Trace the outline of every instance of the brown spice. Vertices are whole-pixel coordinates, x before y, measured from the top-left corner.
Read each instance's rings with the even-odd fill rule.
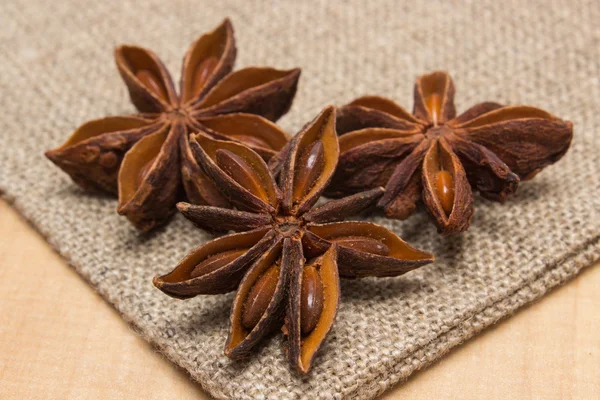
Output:
[[[288,111],[295,93],[300,73],[298,69],[283,71],[267,68],[251,67],[232,73],[236,52],[233,29],[229,20],[225,20],[219,27],[196,40],[185,55],[179,96],[168,72],[158,57],[150,50],[133,46],[121,46],[116,49],[115,56],[117,67],[128,89],[132,102],[142,114],[134,116],[109,117],[89,122],[80,126],[62,146],[46,152],[46,156],[72,177],[75,182],[88,190],[118,193],[119,201],[118,212],[126,216],[139,230],[146,231],[164,222],[174,212],[176,202],[182,198],[182,191],[191,203],[221,206],[231,206],[201,170],[190,149],[188,136],[190,132],[202,131],[218,139],[244,142],[268,161],[288,140],[288,136],[272,123]]]
[[[543,168],[559,160],[568,150],[573,135],[571,122],[562,120],[542,110],[527,106],[503,106],[490,102],[477,104],[457,117],[454,104],[454,83],[446,72],[436,72],[418,77],[414,91],[414,110],[412,114],[391,100],[376,96],[362,97],[339,109],[338,120],[341,153],[337,171],[325,194],[331,197],[340,197],[385,185],[386,192],[378,204],[389,218],[406,219],[415,209],[418,201],[422,199],[442,234],[456,233],[468,229],[474,211],[472,190],[478,190],[484,198],[502,201],[515,192],[520,181],[530,179]]]
[[[307,335],[314,330],[322,313],[324,297],[324,290],[322,281],[317,269],[314,264],[310,265],[306,265],[303,270],[300,303],[301,329],[303,335]]]
[[[339,301],[339,277],[349,278],[397,276],[433,261],[432,255],[413,248],[389,230],[369,222],[339,222],[348,216],[359,213],[371,207],[383,194],[383,188],[378,188],[313,207],[332,177],[337,164],[339,150],[335,126],[335,108],[328,107],[301,131],[278,156],[282,161],[278,184],[262,158],[248,147],[238,143],[215,140],[203,134],[193,135],[192,148],[205,172],[237,210],[183,203],[178,204],[179,210],[198,227],[211,230],[231,230],[239,232],[210,241],[189,254],[172,272],[154,279],[154,284],[166,294],[179,298],[237,290],[230,321],[230,329],[225,351],[228,356],[235,359],[246,356],[259,341],[274,327],[282,327],[286,339],[285,350],[291,366],[302,373],[308,372],[315,354],[333,324]],[[236,258],[216,269],[206,268],[206,274],[195,274],[215,257],[222,260],[239,249],[246,249]]]

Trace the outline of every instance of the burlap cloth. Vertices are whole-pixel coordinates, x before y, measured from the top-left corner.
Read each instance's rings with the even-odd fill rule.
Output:
[[[3,1],[0,6],[0,80],[2,115],[0,122],[0,185],[6,197],[48,240],[74,268],[146,338],[175,363],[183,367],[214,397],[239,399],[372,398],[478,332],[569,279],[600,257],[600,143],[597,132],[600,122],[600,8],[597,1],[399,1],[295,2],[231,0],[195,3],[180,1],[44,1]],[[114,45],[133,42],[154,49],[178,78],[183,53],[196,36],[216,26],[227,15],[233,19],[238,46],[238,67],[256,64],[282,68],[303,67],[296,103],[280,125],[293,133],[327,104],[343,104],[362,94],[375,93],[392,97],[411,109],[413,80],[421,73],[440,68],[450,71],[456,82],[458,110],[484,100],[537,105],[575,123],[575,137],[570,151],[562,160],[519,188],[518,194],[502,206],[476,196],[476,211],[471,230],[457,238],[440,238],[423,211],[402,223],[375,218],[413,244],[436,254],[436,263],[396,279],[342,281],[342,302],[334,329],[322,348],[311,375],[302,379],[290,373],[282,355],[280,335],[266,342],[249,362],[234,363],[222,355],[232,294],[177,301],[152,288],[151,277],[169,271],[185,253],[210,238],[178,215],[166,229],[141,237],[124,218],[117,216],[115,199],[85,194],[43,156],[42,151],[62,143],[75,127],[89,119],[134,111],[112,60]]]

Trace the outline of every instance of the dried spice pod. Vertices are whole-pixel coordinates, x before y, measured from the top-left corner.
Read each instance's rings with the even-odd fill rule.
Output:
[[[156,279],[154,283],[160,289],[171,296],[181,298],[193,297],[199,294],[211,294],[226,293],[236,289],[248,266],[270,247],[280,239],[279,235],[269,232],[268,228],[263,228],[252,231],[220,237],[209,242],[195,249],[182,260],[173,271]],[[227,253],[240,251],[245,250],[239,256],[213,270],[205,270],[203,274],[196,273],[198,267],[211,258]],[[228,279],[223,279],[224,275]]]
[[[73,181],[88,191],[117,193],[118,189],[117,180],[120,166],[124,156],[131,147],[143,137],[155,132],[162,127],[162,123],[140,116],[118,116],[114,117],[107,117],[87,122],[77,128],[70,138],[61,146],[46,153],[46,156],[71,176]]]
[[[333,245],[324,254],[308,261],[304,267],[298,268],[298,272],[292,275],[289,292],[285,324],[283,330],[287,338],[285,349],[290,364],[302,373],[307,373],[320,346],[333,325],[340,300],[340,287],[337,263],[337,246]]]
[[[261,156],[242,144],[217,140],[201,133],[193,136],[191,148],[205,173],[237,209],[233,210],[210,206],[178,203],[180,211],[198,227],[210,230],[231,230],[238,232],[206,244],[189,255],[171,273],[154,279],[154,284],[165,293],[178,298],[237,289],[225,351],[233,359],[247,356],[259,341],[274,328],[281,327],[285,337],[285,350],[291,366],[301,373],[307,373],[318,350],[334,322],[340,295],[339,276],[358,278],[366,276],[397,276],[433,261],[433,255],[412,248],[387,229],[366,222],[337,222],[369,209],[383,196],[384,189],[378,188],[313,207],[334,174],[339,152],[335,123],[335,108],[328,107],[303,129],[277,157],[282,160],[278,183]],[[201,271],[198,276],[193,272],[197,269]]]
[[[226,197],[240,210],[262,213],[270,213],[275,209],[280,195],[275,183],[272,179],[267,166],[261,157],[256,157],[256,153],[249,148],[241,144],[230,142],[215,141],[203,134],[193,135],[192,148],[193,152],[202,165],[205,172]],[[223,154],[229,154],[229,157],[224,157]]]
[[[89,122],[79,127],[65,143],[56,149],[45,152],[46,156],[86,190],[97,190],[118,193],[119,199],[118,213],[125,215],[139,230],[146,231],[165,222],[174,211],[176,202],[185,196],[190,203],[232,208],[230,202],[203,172],[193,154],[189,142],[189,133],[201,131],[218,139],[243,143],[255,150],[267,161],[288,142],[288,136],[272,123],[288,111],[294,97],[300,73],[299,69],[285,71],[254,66],[232,73],[236,52],[232,25],[227,19],[213,31],[202,36],[191,45],[184,58],[179,95],[165,66],[152,51],[134,46],[119,46],[114,53],[117,67],[129,91],[131,101],[142,114],[129,117],[110,117]]]
[[[235,359],[247,356],[253,347],[268,333],[277,327],[278,320],[283,309],[283,302],[287,286],[292,259],[282,254],[288,254],[290,247],[290,238],[285,238],[267,251],[262,256],[250,269],[240,284],[235,297],[230,319],[230,329],[225,348],[225,354],[229,357]],[[264,308],[260,314],[258,310],[247,311],[250,306],[256,307],[256,302],[250,301],[252,292],[257,286],[265,283],[273,288],[271,293],[262,293]],[[251,327],[244,323],[244,313],[258,313]],[[265,282],[265,277],[275,279],[275,282]],[[274,272],[278,272],[278,275],[273,276]]]
[[[527,106],[504,106],[491,102],[479,103],[457,117],[454,102],[455,86],[446,72],[434,72],[417,78],[414,92],[414,109],[412,114],[391,100],[376,96],[362,97],[339,109],[337,121],[341,154],[335,176],[325,194],[331,197],[340,197],[385,185],[386,192],[378,204],[389,218],[403,219],[412,214],[421,198],[442,234],[458,233],[468,229],[474,212],[472,189],[478,190],[483,197],[501,202],[515,192],[520,181],[530,179],[543,168],[559,160],[568,150],[573,135],[571,122],[562,120],[542,110]],[[277,170],[279,160],[273,160],[272,170]]]
[[[305,248],[309,249],[309,254],[319,253],[334,243],[338,245],[338,263],[340,276],[344,278],[352,278],[397,276],[434,261],[429,253],[413,248],[392,232],[376,224],[368,222],[350,222],[346,221],[322,224],[313,224],[308,227],[306,233],[303,237]]]

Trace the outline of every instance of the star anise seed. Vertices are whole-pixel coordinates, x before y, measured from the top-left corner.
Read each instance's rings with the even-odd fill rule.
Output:
[[[391,231],[370,222],[340,222],[348,216],[359,213],[371,207],[384,194],[381,187],[313,207],[332,178],[338,160],[339,150],[335,124],[335,109],[329,106],[296,136],[285,151],[278,185],[261,157],[248,147],[238,143],[215,140],[201,133],[192,137],[192,148],[206,174],[237,209],[178,203],[179,210],[197,226],[211,230],[230,230],[237,232],[211,241],[199,247],[182,260],[172,272],[154,279],[155,286],[170,296],[184,298],[205,294],[225,293],[237,289],[231,316],[229,333],[224,354],[235,359],[248,355],[254,346],[273,328],[281,327],[286,339],[284,348],[291,366],[302,373],[308,372],[314,356],[333,324],[340,297],[339,277],[350,278],[397,276],[433,261],[432,255],[411,247]]]
[[[192,154],[189,144],[189,133],[201,130],[219,139],[244,142],[268,160],[288,141],[288,136],[272,123],[288,111],[296,91],[300,70],[281,71],[270,68],[252,67],[232,72],[236,54],[233,29],[229,20],[225,20],[219,27],[195,41],[184,57],[179,96],[165,66],[151,50],[133,46],[121,46],[116,49],[115,56],[117,67],[128,89],[132,102],[142,114],[130,116],[109,117],[88,122],[79,127],[65,143],[56,149],[46,152],[47,157],[72,177],[75,182],[87,190],[118,193],[119,201],[118,212],[126,216],[139,230],[146,231],[164,222],[174,212],[176,203],[184,192],[191,203],[229,207],[228,201],[202,172]]]
[[[503,106],[489,102],[476,105],[457,117],[454,104],[454,83],[446,72],[435,72],[418,78],[414,91],[414,109],[412,115],[391,100],[375,96],[362,97],[339,109],[337,122],[341,155],[337,171],[325,195],[334,198],[385,185],[386,193],[378,203],[389,218],[405,219],[415,210],[417,202],[422,199],[442,235],[468,230],[474,210],[472,190],[478,190],[483,197],[501,202],[516,191],[519,181],[530,179],[542,169],[560,159],[568,150],[572,137],[572,123],[558,118],[540,109],[527,106]],[[277,171],[281,163],[278,155],[271,160],[272,171]]]

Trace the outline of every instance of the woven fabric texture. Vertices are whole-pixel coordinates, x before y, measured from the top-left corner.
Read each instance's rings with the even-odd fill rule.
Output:
[[[140,334],[193,376],[213,396],[220,399],[323,399],[372,398],[495,322],[568,280],[600,257],[600,142],[597,130],[600,125],[600,9],[596,0],[466,1],[347,1],[342,4],[325,0],[310,2],[224,0],[215,2],[158,1],[60,1],[2,1],[0,35],[2,111],[0,122],[0,186],[5,196]],[[135,112],[113,62],[113,48],[119,43],[133,43],[154,49],[178,78],[182,56],[193,39],[216,26],[227,15],[233,20],[238,48],[237,67],[267,65],[279,68],[301,67],[303,71],[296,100],[289,114],[279,122],[292,134],[327,104],[343,104],[366,93],[388,96],[411,109],[414,78],[434,69],[447,69],[455,79],[458,111],[485,100],[538,106],[575,123],[575,138],[567,156],[519,188],[517,194],[503,205],[475,197],[476,211],[470,231],[457,237],[441,238],[422,210],[405,222],[373,218],[415,246],[435,253],[437,262],[399,278],[342,281],[342,300],[335,326],[320,351],[311,375],[301,378],[289,372],[281,347],[281,335],[266,341],[247,362],[232,362],[223,355],[232,294],[176,301],[152,287],[151,277],[170,271],[187,252],[211,238],[178,215],[167,227],[143,236],[115,212],[116,199],[84,193],[43,156],[43,151],[61,144],[77,126],[89,119]]]

